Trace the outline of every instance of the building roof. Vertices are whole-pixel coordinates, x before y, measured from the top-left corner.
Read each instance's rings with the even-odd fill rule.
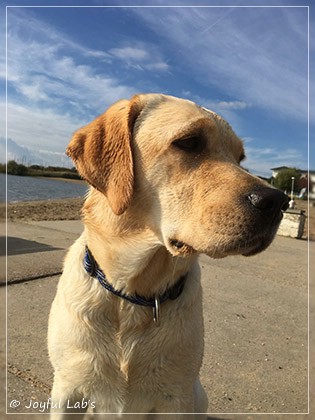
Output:
[[[276,170],[287,169],[291,169],[289,167],[285,166],[281,166],[279,167],[271,168],[271,170],[274,170],[272,171]]]
[[[315,174],[315,170],[310,170],[306,169],[306,170],[295,168],[296,170],[302,173],[304,173]],[[292,168],[285,166],[281,166],[279,167],[272,168],[269,170],[276,171],[277,171],[285,169],[292,169]]]

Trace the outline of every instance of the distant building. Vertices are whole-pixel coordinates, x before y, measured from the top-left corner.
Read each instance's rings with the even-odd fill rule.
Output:
[[[309,197],[313,199],[315,199],[315,170],[306,170],[296,169],[300,172],[301,176],[301,177],[299,181],[299,189],[305,188],[307,189],[309,183]],[[285,166],[280,166],[282,167],[271,168],[273,178],[276,178],[278,174],[281,170],[287,169],[291,169],[290,168]]]

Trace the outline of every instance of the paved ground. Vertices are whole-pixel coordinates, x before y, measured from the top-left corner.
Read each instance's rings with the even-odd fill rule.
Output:
[[[308,241],[277,237],[272,246],[263,254],[250,258],[236,257],[220,260],[212,260],[201,256],[204,292],[205,342],[205,356],[201,377],[210,401],[209,411],[211,418],[228,419],[257,419],[257,413],[274,413],[272,418],[315,418],[315,414],[307,416],[308,404]],[[8,371],[7,378],[8,402],[17,407],[8,407],[8,412],[14,413],[14,419],[24,418],[23,413],[39,413],[41,409],[37,404],[47,401],[52,381],[52,370],[47,357],[46,342],[47,320],[50,306],[54,296],[65,250],[81,232],[82,226],[79,221],[8,223],[7,347]],[[1,329],[1,368],[3,391],[5,386],[5,331]],[[6,288],[1,286],[2,303],[6,298]],[[1,392],[1,407],[5,407],[5,394]],[[311,300],[311,321],[314,316],[314,306]],[[310,243],[310,253],[314,252],[314,243]],[[2,305],[1,314],[4,320],[6,315]],[[29,416],[39,420],[42,416]],[[275,413],[292,413],[285,416]],[[314,387],[309,394],[314,397]],[[31,400],[33,408],[28,408]]]

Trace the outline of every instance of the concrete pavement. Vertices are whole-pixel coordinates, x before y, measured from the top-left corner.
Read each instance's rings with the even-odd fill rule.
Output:
[[[220,260],[212,260],[203,256],[200,259],[204,292],[205,340],[205,354],[201,377],[210,401],[209,410],[212,417],[223,419],[252,419],[254,413],[274,413],[273,418],[285,418],[280,413],[296,413],[299,418],[307,418],[308,406],[308,242],[278,236],[271,247],[263,253],[254,257],[232,257]],[[52,381],[52,370],[47,356],[46,343],[47,320],[50,306],[54,297],[63,258],[66,250],[82,231],[82,224],[78,221],[8,223],[8,256],[7,319],[8,403],[17,407],[8,407],[8,412],[15,413],[14,419],[25,413],[40,413],[39,402],[47,401]],[[1,366],[4,367],[4,346],[2,345]],[[6,289],[1,287],[2,299],[6,294]],[[310,243],[311,256],[315,243]],[[6,404],[2,397],[1,408]]]

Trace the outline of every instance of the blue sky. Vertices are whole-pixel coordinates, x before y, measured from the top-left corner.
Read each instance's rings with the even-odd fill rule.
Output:
[[[138,92],[160,92],[189,99],[217,112],[229,121],[238,135],[244,140],[247,157],[244,166],[258,175],[271,176],[270,168],[278,166],[294,166],[305,170],[308,165],[308,7],[238,7],[249,3],[240,1],[220,2],[234,7],[183,7],[189,3],[175,1],[171,4],[182,7],[125,8],[113,7],[54,7],[7,7],[7,65],[8,109],[7,130],[9,157],[22,155],[25,163],[46,163],[72,165],[63,154],[73,131],[95,118],[116,100],[129,97]],[[1,54],[0,71],[2,87],[5,83],[6,71],[5,54]],[[1,123],[5,122],[5,94],[0,94]],[[32,1],[30,5],[69,5],[75,3]],[[315,169],[314,146],[310,146],[310,169]],[[107,5],[111,3],[98,1],[81,3],[75,5]],[[162,6],[167,3],[146,1],[146,5]],[[295,5],[291,2],[274,2],[273,5]],[[129,5],[133,3],[115,1],[110,4]],[[1,144],[3,149],[5,133],[1,132]],[[198,3],[206,5],[214,4],[209,1]]]

